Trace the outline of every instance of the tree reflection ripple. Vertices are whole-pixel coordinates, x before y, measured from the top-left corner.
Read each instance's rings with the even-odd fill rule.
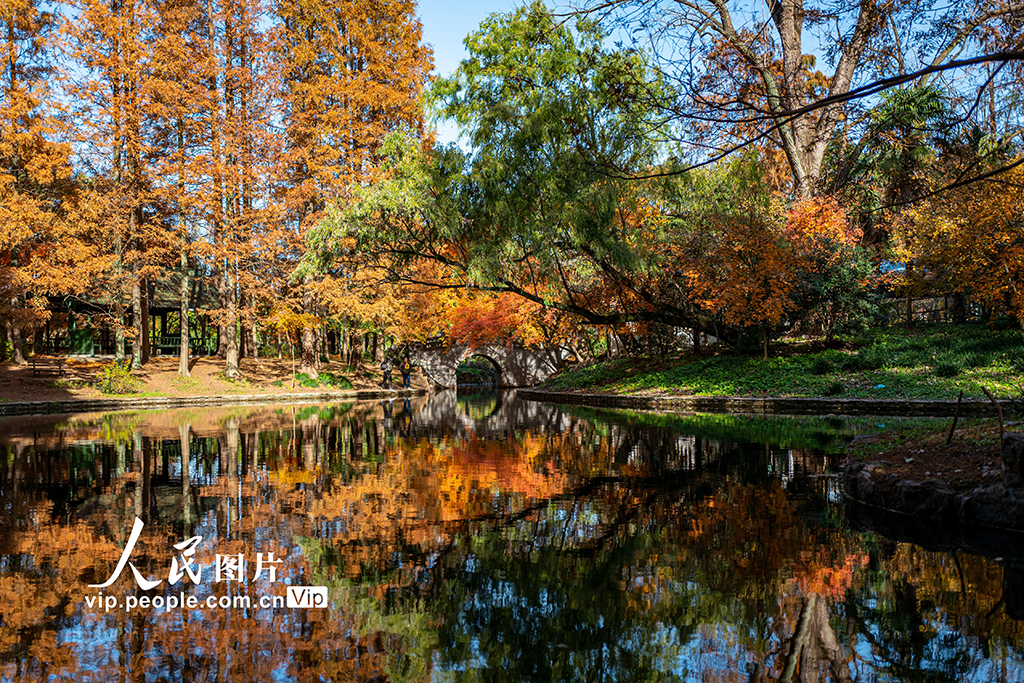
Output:
[[[869,421],[669,415],[597,411],[515,400],[514,394],[457,395],[452,391],[426,397],[345,404],[228,408],[25,418],[0,423],[0,680],[49,680],[642,681],[1024,681],[1020,581],[1024,547],[1012,533],[998,541],[998,560],[975,547],[936,544],[849,519],[835,476],[852,433],[878,428]],[[329,603],[325,608],[283,607],[289,586],[326,586]],[[144,525],[129,559],[141,577],[161,584],[143,591],[128,565],[108,588],[94,589],[114,574],[138,518]],[[196,583],[184,574],[186,542],[195,538]],[[225,558],[239,558],[236,582]]]

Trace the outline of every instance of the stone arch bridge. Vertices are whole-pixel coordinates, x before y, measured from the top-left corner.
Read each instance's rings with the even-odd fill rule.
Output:
[[[446,345],[435,342],[409,344],[407,348],[411,359],[436,386],[448,388],[456,387],[456,369],[463,360],[476,356],[484,357],[494,363],[500,371],[502,387],[524,387],[537,385],[565,365],[571,355],[568,349],[561,347],[528,347],[520,345],[507,345],[493,344],[472,348],[465,344]]]

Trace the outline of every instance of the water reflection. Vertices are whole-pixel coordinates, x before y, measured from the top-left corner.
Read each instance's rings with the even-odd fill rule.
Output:
[[[1013,619],[1016,573],[967,549],[932,546],[886,529],[856,531],[847,521],[834,474],[850,432],[877,426],[833,419],[789,420],[597,412],[514,400],[510,394],[467,397],[450,392],[434,396],[325,406],[248,407],[0,421],[0,680],[384,680],[1023,681],[1022,622]],[[328,586],[330,609],[287,609],[259,599],[287,595],[286,586]],[[114,573],[137,517],[146,524],[130,559],[144,579],[162,583],[143,592],[128,569],[99,597],[98,585]],[[170,565],[182,541],[201,535],[195,558],[202,579],[170,584]],[[217,580],[218,558],[240,558],[242,581]],[[256,562],[278,559],[276,581],[255,577]],[[124,611],[125,601],[161,596],[163,607]],[[1015,563],[1016,537],[999,540],[1003,564]],[[170,609],[174,597],[195,597],[199,607]]]

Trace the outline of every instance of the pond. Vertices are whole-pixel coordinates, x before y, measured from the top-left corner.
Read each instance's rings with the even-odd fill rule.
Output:
[[[444,394],[348,404],[267,406],[23,418],[0,421],[0,680],[367,681],[1024,681],[1024,624],[1021,605],[1024,546],[1019,536],[881,520],[846,508],[837,475],[850,437],[888,427],[886,419],[788,418],[612,412],[516,400],[514,393]]]

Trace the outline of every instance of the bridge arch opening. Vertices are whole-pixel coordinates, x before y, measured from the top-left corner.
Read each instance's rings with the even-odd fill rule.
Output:
[[[497,388],[501,386],[502,370],[496,361],[488,356],[477,354],[471,354],[460,361],[455,370],[456,386],[460,388],[464,387],[480,389]]]

